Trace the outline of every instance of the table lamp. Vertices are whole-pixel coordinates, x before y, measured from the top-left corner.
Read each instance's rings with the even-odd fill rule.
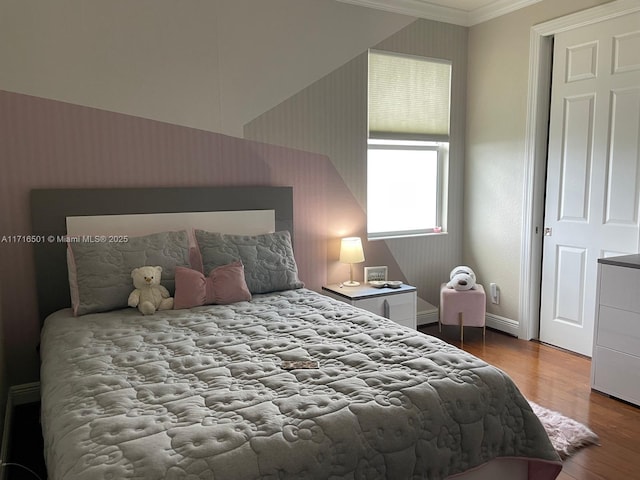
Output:
[[[357,286],[361,283],[353,280],[353,264],[363,262],[365,261],[361,239],[358,237],[347,237],[341,239],[341,245],[339,261],[341,262],[350,264],[350,280],[342,284],[345,286]]]

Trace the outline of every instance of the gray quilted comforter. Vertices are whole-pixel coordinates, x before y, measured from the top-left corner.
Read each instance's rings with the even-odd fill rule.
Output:
[[[256,296],[252,302],[167,311],[143,318],[135,308],[74,318],[65,310],[48,317],[42,333],[42,420],[49,479],[214,479],[218,480],[271,479],[439,479],[476,467],[496,457],[529,457],[540,478],[556,478],[559,461],[539,421],[512,381],[501,371],[441,341],[305,289]],[[284,371],[282,360],[317,359],[320,369]]]

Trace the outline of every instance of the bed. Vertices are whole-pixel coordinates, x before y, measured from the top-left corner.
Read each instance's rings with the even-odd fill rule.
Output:
[[[273,225],[263,233],[213,232],[210,228],[170,238],[163,231],[145,235],[142,249],[131,237],[125,245],[89,242],[104,233],[77,233],[78,243],[46,242],[34,246],[38,277],[39,307],[44,320],[41,338],[42,426],[49,479],[122,478],[157,479],[377,479],[508,478],[555,479],[562,466],[536,416],[513,382],[501,371],[468,354],[438,340],[305,288],[297,274],[293,249],[293,196],[290,187],[261,187],[257,189],[48,190],[31,192],[34,235],[67,236],[67,217],[215,211],[273,211]],[[237,301],[187,303],[145,317],[136,309],[110,302],[120,285],[88,284],[104,277],[102,268],[111,268],[121,260],[138,262],[141,249],[146,259],[168,261],[166,283],[178,303],[185,289],[202,289],[202,284],[183,283],[186,270],[222,289],[212,272],[242,260],[242,274],[223,284],[245,286],[251,296]],[[133,212],[114,200],[141,195],[154,200]],[[115,239],[128,234],[112,231]]]

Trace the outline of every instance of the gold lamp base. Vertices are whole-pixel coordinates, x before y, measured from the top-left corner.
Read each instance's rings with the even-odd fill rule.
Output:
[[[353,264],[350,264],[350,280],[342,283],[343,286],[352,287],[358,286],[361,284],[358,282],[353,280]]]

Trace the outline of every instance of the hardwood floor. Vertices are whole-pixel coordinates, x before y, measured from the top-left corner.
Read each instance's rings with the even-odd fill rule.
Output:
[[[565,461],[559,480],[607,480],[640,479],[640,408],[590,390],[590,359],[537,342],[521,340],[487,328],[486,339],[483,343],[481,328],[465,328],[463,349],[503,370],[514,380],[524,395],[532,401],[582,422],[600,436],[600,446],[591,446],[583,449]],[[460,347],[458,326],[443,326],[442,334],[438,333],[437,324],[419,328],[424,333],[435,336]]]

